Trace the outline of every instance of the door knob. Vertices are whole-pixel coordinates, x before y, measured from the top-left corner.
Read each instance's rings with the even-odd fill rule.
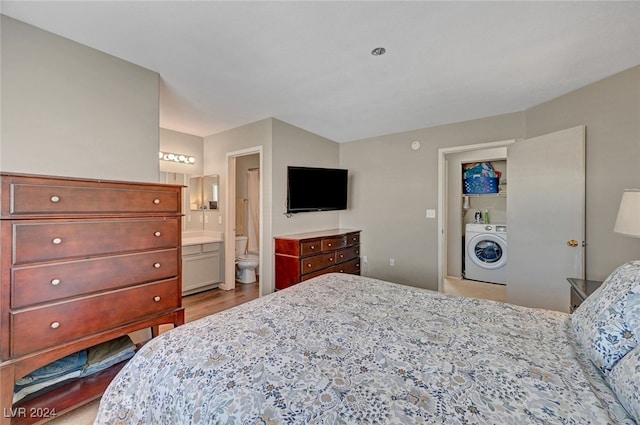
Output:
[[[578,241],[574,240],[569,240],[568,242],[567,240],[567,245],[571,247],[577,247],[578,245]]]

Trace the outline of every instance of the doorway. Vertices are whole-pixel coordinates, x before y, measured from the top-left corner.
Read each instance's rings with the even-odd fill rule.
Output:
[[[224,284],[221,288],[227,290],[235,289],[236,283],[235,242],[237,231],[240,230],[245,233],[250,222],[250,217],[246,216],[247,222],[242,219],[242,223],[237,222],[235,217],[243,217],[244,213],[244,204],[243,200],[248,198],[248,188],[244,179],[238,177],[238,172],[244,170],[244,176],[249,168],[263,170],[263,158],[261,145],[254,147],[227,153],[225,174],[226,178],[225,211],[225,273]],[[263,215],[263,202],[264,182],[260,178],[258,184],[259,190],[257,206],[253,204],[253,214],[256,219],[251,226],[258,229],[254,234],[251,247],[253,252],[257,251],[259,262],[258,271],[264,263],[263,233],[260,229]],[[260,294],[263,282],[259,278],[258,282]],[[247,214],[249,214],[249,206],[247,202]],[[242,228],[238,230],[238,223]],[[254,195],[250,196],[255,199]]]
[[[451,263],[458,272],[458,277],[462,277],[462,263],[461,254],[464,242],[462,238],[463,233],[462,226],[463,221],[459,214],[463,209],[462,187],[461,180],[461,169],[462,163],[469,162],[502,159],[506,159],[507,147],[516,140],[501,141],[439,149],[438,156],[438,209],[439,213],[438,220],[439,237],[438,242],[438,292],[444,292],[445,280],[448,276]]]
[[[522,140],[463,146],[439,150],[438,165],[439,178],[438,187],[438,207],[440,212],[438,220],[438,289],[442,292],[450,258],[447,244],[456,236],[451,231],[451,224],[448,219],[451,215],[451,196],[460,201],[461,187],[447,179],[447,158],[454,153],[478,151],[498,147],[507,147],[507,160],[509,180],[509,195],[507,201],[507,223],[509,230],[509,255],[507,274],[507,302],[531,307],[562,311],[570,311],[568,277],[584,278],[585,239],[585,126],[576,127]]]

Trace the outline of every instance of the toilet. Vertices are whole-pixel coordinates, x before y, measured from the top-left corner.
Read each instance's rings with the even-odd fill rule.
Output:
[[[237,235],[235,239],[236,271],[236,281],[242,283],[252,283],[256,282],[256,269],[259,265],[259,257],[256,255],[249,255],[247,254],[248,237],[244,235]]]

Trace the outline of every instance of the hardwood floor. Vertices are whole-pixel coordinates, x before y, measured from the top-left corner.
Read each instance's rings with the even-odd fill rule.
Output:
[[[183,305],[185,308],[185,322],[190,322],[198,319],[233,307],[255,299],[259,297],[259,284],[258,282],[251,284],[241,284],[237,283],[234,290],[226,291],[218,289],[214,289],[183,297]],[[54,425],[92,425],[98,411],[99,399],[68,413],[61,416],[48,423]],[[166,332],[174,327],[171,325],[162,325],[160,328],[160,333]]]
[[[256,282],[252,284],[241,284],[237,283],[234,290],[227,291],[218,289],[214,289],[183,297],[183,305],[185,308],[185,322],[190,322],[209,315],[228,309],[259,297],[259,284]],[[160,326],[160,334],[174,327],[173,325],[164,325]]]
[[[251,284],[236,284],[234,291],[227,291],[215,289],[192,295],[183,298],[183,305],[185,308],[185,321],[189,322],[214,313],[225,310],[252,300],[259,297],[259,284],[258,282]]]

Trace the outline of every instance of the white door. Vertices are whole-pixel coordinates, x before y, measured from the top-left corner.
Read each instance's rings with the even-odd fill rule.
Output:
[[[567,277],[584,277],[585,193],[585,130],[584,125],[550,134],[517,142],[508,147],[507,176],[507,221],[509,258],[507,266],[507,302],[527,306],[569,312],[570,292]]]

